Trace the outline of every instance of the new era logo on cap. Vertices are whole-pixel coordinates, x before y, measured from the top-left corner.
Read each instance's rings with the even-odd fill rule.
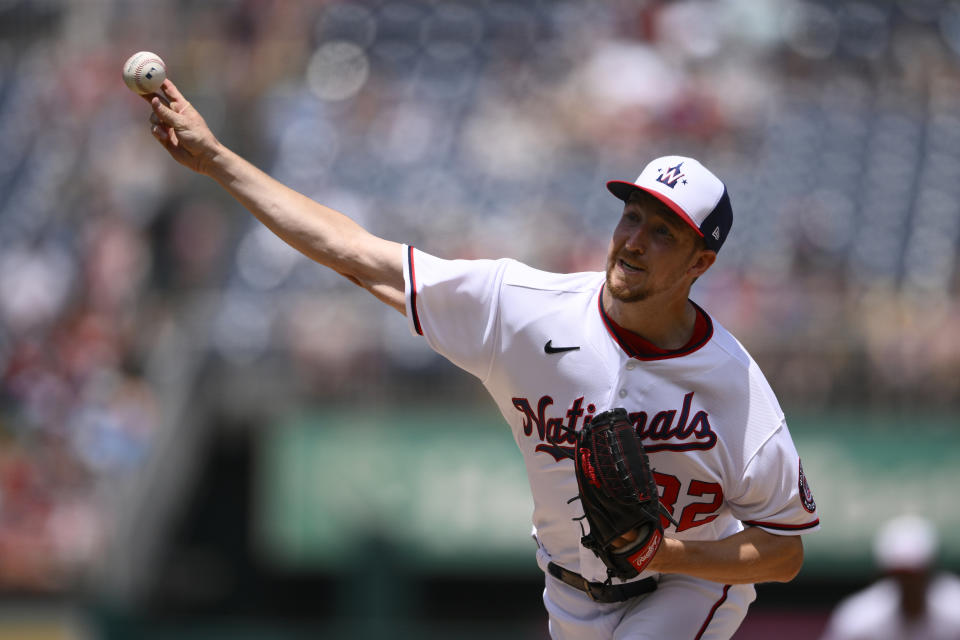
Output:
[[[681,156],[666,156],[648,163],[635,182],[613,181],[607,182],[607,188],[617,197],[625,202],[634,191],[643,190],[663,202],[698,233],[704,240],[708,249],[718,251],[726,238],[732,225],[732,210],[726,188],[722,181],[695,159]]]

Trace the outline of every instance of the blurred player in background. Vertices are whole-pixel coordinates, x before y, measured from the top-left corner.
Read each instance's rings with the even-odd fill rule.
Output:
[[[624,204],[612,237],[605,271],[552,275],[509,260],[445,260],[372,235],[348,218],[279,183],[221,144],[195,109],[168,79],[162,87],[166,100],[150,95],[152,134],[178,162],[215,180],[277,235],[305,255],[343,275],[407,317],[412,332],[424,336],[432,348],[482,381],[511,427],[525,461],[535,505],[533,518],[538,564],[545,573],[544,600],[554,638],[730,639],[755,597],[754,583],[792,580],[803,562],[802,534],[819,528],[816,507],[780,407],[758,367],[735,339],[688,298],[691,284],[711,267],[732,223],[732,210],[725,185],[695,159],[671,156],[649,162],[636,182],[610,181],[607,188]],[[581,544],[583,510],[571,497],[577,495],[570,434],[598,413],[615,406],[627,407],[639,434],[648,441],[661,502],[677,521],[651,560],[648,554],[635,579],[613,582],[601,561]],[[623,550],[639,543],[628,534],[620,542]]]
[[[834,611],[822,640],[960,640],[960,578],[937,570],[938,535],[930,522],[918,516],[899,516],[885,524],[874,540],[874,558],[883,576],[873,584],[843,600]]]

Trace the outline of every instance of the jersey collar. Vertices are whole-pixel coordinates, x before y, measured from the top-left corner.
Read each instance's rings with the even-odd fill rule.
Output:
[[[701,348],[712,338],[713,332],[712,320],[704,310],[691,300],[697,314],[693,334],[690,340],[682,347],[676,350],[663,350],[639,335],[620,326],[608,316],[602,304],[603,285],[599,293],[598,298],[598,307],[601,318],[609,334],[623,351],[630,357],[643,361],[654,361],[681,357],[695,352]]]

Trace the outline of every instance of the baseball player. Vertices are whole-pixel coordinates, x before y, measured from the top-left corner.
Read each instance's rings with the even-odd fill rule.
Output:
[[[901,515],[887,522],[879,529],[874,540],[874,557],[881,574],[877,581],[841,601],[833,612],[821,640],[960,640],[960,577],[938,568],[939,539],[935,528],[929,520],[916,515]]]
[[[801,534],[819,529],[816,506],[782,412],[762,373],[740,343],[688,297],[691,284],[711,267],[732,225],[732,211],[725,185],[695,159],[673,156],[656,159],[632,182],[612,181],[607,186],[623,207],[611,208],[612,235],[604,271],[568,274],[545,273],[512,260],[447,260],[372,235],[348,218],[280,184],[222,145],[169,79],[163,84],[164,99],[150,95],[152,134],[178,162],[215,180],[283,240],[322,265],[332,268],[406,316],[411,332],[424,337],[432,348],[480,380],[499,407],[524,458],[534,502],[533,529],[537,561],[545,574],[544,601],[553,638],[725,639],[734,635],[755,596],[753,583],[792,580],[803,562]],[[666,522],[666,536],[638,576],[628,580],[613,579],[597,556],[582,545],[583,518],[572,456],[576,435],[599,411],[624,407],[648,451],[662,504],[675,523]],[[628,531],[616,544],[629,549],[637,533]]]

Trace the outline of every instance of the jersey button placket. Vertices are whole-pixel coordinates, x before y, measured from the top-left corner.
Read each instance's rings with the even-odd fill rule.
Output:
[[[619,384],[620,387],[617,393],[620,399],[626,399],[629,394],[628,390],[630,375],[622,375]],[[623,365],[623,369],[627,372],[633,371],[637,367],[637,362],[629,357]]]

